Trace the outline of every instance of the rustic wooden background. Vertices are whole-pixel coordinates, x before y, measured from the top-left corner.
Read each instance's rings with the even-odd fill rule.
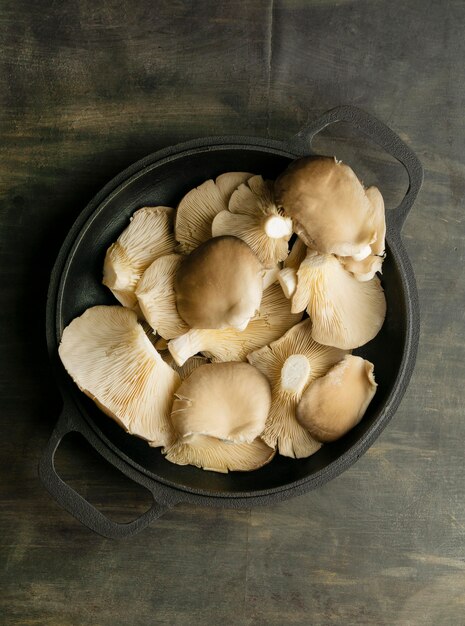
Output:
[[[460,0],[340,0],[170,1],[4,0],[0,3],[1,194],[0,275],[1,415],[0,624],[75,625],[343,625],[460,626],[465,624],[465,362],[464,199],[465,125],[465,4]],[[385,121],[417,152],[425,167],[426,182],[404,229],[404,238],[416,272],[422,307],[421,345],[415,374],[399,411],[375,445],[353,468],[315,493],[253,512],[179,506],[138,536],[123,542],[105,540],[87,530],[56,505],[38,482],[37,463],[61,407],[48,367],[44,339],[44,303],[50,269],[69,226],[95,192],[121,169],[156,149],[193,137],[231,133],[283,138],[326,109],[342,103],[358,105]],[[59,451],[58,466],[62,475],[93,503],[115,519],[129,520],[147,507],[147,497],[92,454],[79,440],[69,440]],[[393,203],[405,187],[405,177],[381,157],[359,162],[380,164],[380,172],[372,172]],[[342,128],[320,138],[320,145],[355,159],[354,148],[372,150]]]

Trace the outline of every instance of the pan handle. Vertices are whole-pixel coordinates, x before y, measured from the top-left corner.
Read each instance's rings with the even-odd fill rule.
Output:
[[[331,109],[314,121],[304,126],[289,142],[290,146],[304,152],[311,148],[314,137],[326,127],[337,122],[348,122],[383,148],[392,156],[403,165],[407,172],[409,180],[409,186],[405,196],[398,207],[387,212],[392,214],[394,225],[400,231],[421,187],[423,180],[423,169],[421,163],[415,153],[402,141],[398,135],[387,126],[376,118],[355,106],[346,105]]]
[[[171,502],[169,506],[156,501],[155,495],[137,472],[125,464],[109,449],[101,450],[101,443],[93,431],[80,419],[75,418],[75,409],[69,406],[69,402],[65,401],[62,413],[39,462],[39,476],[44,486],[61,507],[65,509],[88,528],[105,537],[115,539],[125,538],[136,534],[162,515],[177,502]],[[56,471],[54,461],[56,452],[64,437],[71,432],[77,432],[84,436],[90,445],[112,464],[125,474],[130,479],[140,484],[151,491],[154,500],[150,509],[136,519],[128,523],[118,523],[111,520],[99,511],[59,477]]]

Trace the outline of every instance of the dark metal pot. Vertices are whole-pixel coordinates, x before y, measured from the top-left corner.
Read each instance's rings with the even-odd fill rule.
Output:
[[[385,125],[357,108],[346,106],[332,109],[287,142],[245,137],[223,137],[200,139],[181,144],[152,154],[125,170],[102,189],[81,214],[64,242],[52,273],[47,304],[47,339],[49,352],[64,401],[63,411],[40,461],[39,472],[43,484],[60,505],[91,529],[107,537],[125,537],[136,533],[177,503],[185,502],[224,507],[245,508],[280,501],[316,488],[338,475],[355,462],[377,438],[394,413],[405,391],[415,364],[419,332],[419,305],[413,272],[400,236],[403,223],[420,189],[423,175],[421,164],[413,152]],[[297,460],[277,456],[270,464],[254,472],[221,475],[191,467],[180,467],[165,460],[159,449],[150,448],[146,442],[127,434],[99,410],[74,384],[59,361],[57,350],[64,327],[87,308],[97,304],[115,304],[112,294],[101,284],[102,267],[105,251],[125,227],[131,214],[143,205],[175,205],[189,189],[225,171],[251,171],[273,178],[295,158],[312,153],[311,144],[313,137],[325,127],[339,121],[349,122],[385,149],[406,167],[409,178],[409,189],[400,206],[387,212],[387,257],[382,280],[388,304],[387,318],[377,338],[356,352],[374,362],[378,391],[361,423],[340,440],[325,446],[310,458]],[[73,431],[80,432],[100,455],[131,479],[148,489],[153,495],[154,505],[139,518],[127,524],[113,522],[98,511],[59,477],[54,468],[54,455],[64,436]]]

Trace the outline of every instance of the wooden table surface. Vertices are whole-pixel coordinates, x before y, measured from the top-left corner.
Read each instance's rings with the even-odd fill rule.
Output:
[[[236,0],[228,3],[175,1],[3,0],[0,7],[1,193],[0,277],[1,413],[0,624],[75,625],[345,625],[460,626],[465,624],[465,358],[464,202],[465,122],[465,4],[460,0],[327,1],[323,0]],[[397,414],[372,448],[351,469],[316,492],[266,508],[238,511],[179,505],[139,535],[125,541],[107,541],[84,528],[53,501],[38,481],[37,463],[59,413],[60,400],[48,367],[44,334],[44,304],[50,270],[66,232],[89,199],[120,170],[158,148],[199,136],[235,133],[285,139],[327,108],[354,103],[387,123],[417,152],[425,168],[425,183],[402,233],[416,273],[422,308],[421,344],[415,373]],[[71,438],[59,449],[57,465],[62,476],[111,518],[128,521],[145,510],[149,499],[77,440]],[[357,162],[366,182],[380,184],[391,207],[405,192],[405,174],[377,151],[342,127],[320,136],[317,146]]]

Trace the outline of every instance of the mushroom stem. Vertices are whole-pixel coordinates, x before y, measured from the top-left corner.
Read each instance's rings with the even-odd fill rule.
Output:
[[[285,237],[289,237],[292,233],[292,222],[290,218],[286,218],[278,215],[272,215],[267,217],[264,223],[264,229],[268,237],[275,239],[279,239]]]
[[[353,255],[354,260],[357,261],[361,261],[365,259],[372,254],[371,246],[370,245],[366,245],[357,253]]]
[[[290,394],[301,394],[306,386],[311,374],[311,367],[308,359],[305,355],[299,354],[293,354],[286,359],[281,369],[281,389]]]
[[[187,360],[189,358],[199,352],[204,347],[202,342],[203,332],[197,332],[196,329],[191,329],[190,331],[168,342],[168,348],[177,365],[182,366]]]
[[[293,268],[289,267],[285,267],[279,272],[278,276],[278,280],[280,284],[284,294],[287,299],[291,298],[295,292],[297,288],[297,270]]]

